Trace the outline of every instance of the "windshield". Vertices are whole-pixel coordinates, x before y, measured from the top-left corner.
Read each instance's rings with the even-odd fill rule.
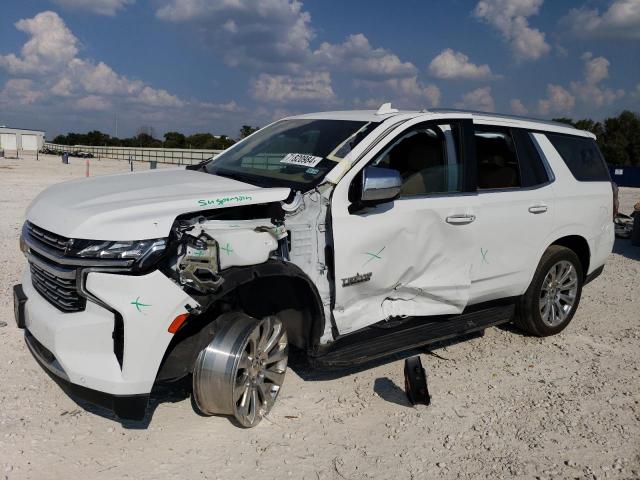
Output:
[[[228,177],[262,186],[284,186],[304,191],[311,189],[375,127],[378,123],[358,121],[303,119],[293,119],[278,122],[261,130],[228,151],[224,152],[208,162],[204,167],[208,173]]]

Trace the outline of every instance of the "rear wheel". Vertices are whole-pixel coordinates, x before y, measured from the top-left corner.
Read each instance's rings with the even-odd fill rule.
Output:
[[[286,331],[281,321],[276,316],[269,316],[259,320],[240,312],[235,312],[219,318],[220,327],[213,339],[199,354],[194,365],[193,378],[193,398],[196,405],[202,413],[211,415],[218,414],[232,415],[242,427],[252,427],[257,425],[273,406],[284,380],[288,359],[288,347]]]
[[[540,262],[528,289],[519,302],[515,322],[517,326],[528,333],[538,336],[547,336],[559,333],[569,324],[579,304],[584,277],[581,263],[576,254],[570,249],[557,245],[552,245],[545,252]]]

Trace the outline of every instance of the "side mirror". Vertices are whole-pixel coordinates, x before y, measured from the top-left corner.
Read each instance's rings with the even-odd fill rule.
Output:
[[[399,196],[402,185],[402,178],[397,170],[385,168],[368,166],[364,169],[362,176],[361,201],[369,203],[381,203],[393,200]]]

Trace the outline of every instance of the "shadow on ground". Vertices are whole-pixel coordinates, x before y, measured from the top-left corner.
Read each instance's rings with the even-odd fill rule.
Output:
[[[144,418],[139,421],[121,419],[108,409],[89,402],[78,397],[71,392],[60,379],[45,369],[45,371],[80,408],[90,413],[121,424],[124,429],[147,429],[151,422],[156,409],[160,404],[181,402],[191,396],[191,376],[187,377],[177,382],[156,384],[151,393],[147,409]],[[410,357],[414,355],[427,354],[444,361],[450,360],[435,352],[439,349],[482,336],[485,332],[477,332],[456,338],[432,344],[419,349],[413,349],[374,360],[346,369],[321,370],[312,368],[305,360],[301,353],[293,351],[290,356],[290,368],[305,381],[329,381]],[[375,379],[373,390],[384,400],[406,407],[412,407],[407,398],[404,389],[397,385],[388,376]],[[191,399],[191,404],[195,413],[204,416],[195,405]],[[403,369],[403,365],[399,365],[398,369]],[[67,414],[74,412],[63,412]]]
[[[78,407],[90,413],[121,424],[124,429],[147,429],[151,422],[154,413],[157,407],[163,403],[174,403],[182,401],[189,397],[191,393],[191,384],[188,378],[172,383],[160,383],[155,385],[150,395],[149,402],[143,420],[127,420],[118,418],[111,410],[95,404],[80,398],[69,390],[68,386],[57,377],[46,370],[45,371],[58,385],[70,399],[74,401]],[[192,405],[197,414],[202,415],[195,406]],[[63,412],[64,415],[72,412]]]
[[[403,388],[399,387],[395,382],[387,377],[380,378],[377,378],[374,383],[374,392],[381,398],[391,403],[394,403],[401,406],[413,408],[413,407],[408,400],[407,395]]]
[[[614,253],[636,261],[640,261],[640,246],[636,246],[632,245],[631,240],[627,239],[616,238],[614,245],[613,252]]]

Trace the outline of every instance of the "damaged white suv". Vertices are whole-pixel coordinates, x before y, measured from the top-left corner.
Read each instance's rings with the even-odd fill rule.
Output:
[[[489,114],[446,110],[399,112],[386,104],[377,111],[328,112],[291,117],[267,126],[213,159],[193,167],[106,176],[69,182],[48,188],[30,206],[20,242],[29,264],[21,284],[14,287],[16,319],[35,358],[73,392],[114,410],[122,418],[142,418],[154,383],[192,376],[194,403],[203,414],[231,414],[242,426],[254,426],[271,410],[284,380],[290,347],[295,347],[316,367],[342,367],[511,321],[530,334],[544,336],[560,332],[570,322],[579,304],[582,286],[601,272],[614,242],[612,184],[592,134],[559,124]]]

